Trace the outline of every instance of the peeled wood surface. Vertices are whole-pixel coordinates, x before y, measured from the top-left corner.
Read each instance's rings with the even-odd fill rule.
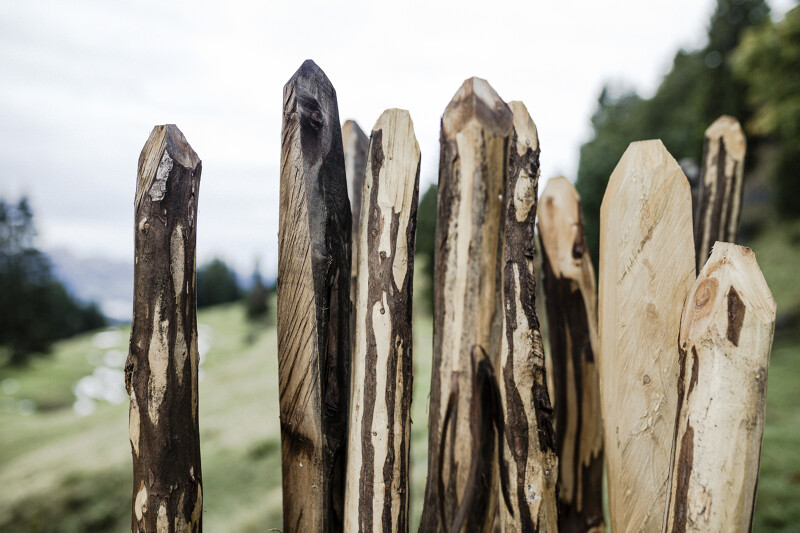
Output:
[[[535,227],[540,150],[536,126],[522,102],[509,102],[513,116],[513,126],[509,154],[509,173],[504,197],[505,207],[505,220],[503,258],[503,334],[498,380],[505,422],[502,469],[507,479],[510,508],[500,504],[501,530],[508,532],[558,531],[556,487],[558,469],[551,415],[552,411],[547,388],[543,347],[535,301],[536,275],[534,267],[535,247]]]
[[[280,407],[282,447],[284,532],[337,531],[342,530],[350,372],[350,265],[351,213],[347,193],[341,135],[335,90],[321,69],[308,59],[284,87],[279,222],[279,248],[277,317]]]
[[[600,405],[600,388],[597,356],[599,347],[595,277],[590,254],[586,244],[579,194],[565,177],[549,179],[540,199],[538,227],[542,246],[544,283],[555,396],[556,443],[559,460],[559,523],[561,532],[604,532],[602,494],[603,450],[603,427]]]
[[[154,127],[139,157],[135,210],[134,308],[129,353],[125,368],[125,382],[130,399],[129,424],[133,463],[132,531],[197,532],[202,531],[202,484],[197,407],[198,403],[198,355],[195,284],[196,217],[201,167],[199,158],[175,124]]]
[[[735,242],[737,238],[741,208],[746,140],[739,122],[731,116],[721,116],[705,131],[705,142],[696,210],[694,214],[694,233],[698,271],[703,267],[716,241]]]
[[[677,386],[679,411],[677,416],[670,498],[665,531],[675,532],[751,531],[762,443],[769,357],[774,329],[776,306],[751,249],[717,241],[710,257],[688,296],[681,323],[680,344],[680,376]]]
[[[355,121],[347,120],[342,127],[342,140],[349,200],[351,205],[352,219],[352,244],[351,295],[351,301],[355,303],[356,284],[358,249],[358,239],[363,187],[370,141]],[[351,330],[351,335],[355,333],[354,323]]]
[[[484,79],[471,78],[463,84],[445,110],[442,120],[434,283],[434,345],[429,423],[428,475],[420,531],[489,531],[496,512],[497,456],[499,447],[497,425],[502,414],[494,371],[499,356],[502,331],[501,278],[503,195],[507,173],[509,140],[512,126],[512,112]]]
[[[661,529],[667,497],[671,449],[677,400],[678,356],[676,343],[684,300],[695,278],[695,264],[691,217],[691,197],[688,182],[677,163],[659,140],[631,143],[612,174],[601,206],[599,323],[600,339],[600,368],[602,411],[605,422],[605,444],[611,531],[656,531]]]
[[[356,304],[356,330],[353,363],[353,387],[348,448],[348,464],[345,503],[345,530],[355,532],[408,532],[408,479],[412,382],[412,308],[413,266],[420,163],[420,153],[409,112],[392,108],[383,113],[372,130],[363,201],[364,220],[359,232],[358,281]]]

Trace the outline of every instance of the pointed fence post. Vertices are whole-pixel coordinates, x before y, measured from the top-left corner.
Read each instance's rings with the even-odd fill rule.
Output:
[[[659,140],[631,143],[612,174],[601,205],[599,320],[601,397],[603,414],[611,531],[657,531],[661,529],[667,499],[671,449],[677,400],[678,358],[675,342],[678,337],[683,303],[695,278],[695,267],[689,183],[677,163]]]
[[[728,116],[720,116],[706,131],[703,157],[697,202],[694,215],[694,234],[698,272],[702,269],[716,241],[736,243],[738,233],[743,187],[744,161],[746,150],[746,140],[740,124],[735,118]]]
[[[344,160],[335,89],[323,72],[313,61],[307,60],[284,87],[279,222],[279,247],[277,319],[280,409],[282,448],[283,515],[285,531],[333,532],[342,530],[350,374],[350,266],[351,212],[347,194]]]
[[[500,517],[503,531],[558,531],[558,515],[556,491],[558,468],[551,415],[552,411],[547,388],[543,347],[535,301],[536,275],[534,266],[535,246],[535,230],[540,150],[536,126],[522,102],[512,101],[508,104],[513,114],[513,126],[509,154],[509,173],[504,197],[505,207],[505,224],[503,260],[503,336],[498,379],[505,421],[504,460],[500,466],[507,478],[510,508],[500,503]]]
[[[133,463],[132,531],[202,531],[202,483],[198,417],[198,355],[195,284],[196,217],[201,169],[201,161],[175,124],[153,128],[139,158],[135,206],[134,308],[130,339],[130,349],[125,368],[125,383],[130,398],[129,421]]]
[[[369,157],[364,185],[364,219],[359,231],[358,280],[356,306],[356,334],[354,338],[353,370],[345,509],[345,529],[349,531],[408,532],[408,480],[412,383],[412,309],[414,253],[420,160],[420,153],[409,112],[391,108],[382,114],[371,131]]]
[[[428,474],[420,528],[424,531],[488,531],[495,517],[497,503],[498,455],[501,451],[502,413],[494,370],[499,358],[502,329],[501,287],[503,208],[512,120],[511,111],[488,83],[480,78],[471,78],[464,82],[446,109],[442,118],[434,288],[434,341],[429,421]]]
[[[751,531],[763,436],[768,364],[774,329],[776,305],[751,249],[718,241],[687,298],[682,318],[679,342],[680,376],[677,385],[678,407],[673,453],[673,463],[665,531]]]
[[[354,120],[347,120],[342,127],[342,136],[347,184],[352,216],[352,231],[351,254],[352,259],[351,278],[351,289],[350,296],[353,308],[351,315],[351,339],[355,339],[355,309],[358,248],[358,239],[363,186],[369,149],[369,139]]]
[[[559,460],[559,521],[561,533],[604,532],[602,493],[603,459],[603,426],[600,407],[600,387],[597,363],[598,345],[596,288],[594,270],[586,243],[579,195],[567,178],[559,177],[549,180],[540,199],[538,226],[541,243],[544,284],[555,397],[556,441]]]

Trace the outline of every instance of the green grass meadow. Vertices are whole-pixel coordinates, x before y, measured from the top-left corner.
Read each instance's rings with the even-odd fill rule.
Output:
[[[58,343],[50,356],[37,358],[27,369],[0,368],[0,532],[84,532],[129,530],[132,482],[126,396],[121,402],[118,388],[110,397],[119,404],[99,400],[91,414],[85,404],[82,416],[73,407],[81,379],[102,370],[109,376],[121,375],[129,334],[127,327],[118,327],[109,334],[89,334]],[[213,532],[262,532],[281,528],[281,481],[276,341],[276,328],[247,322],[243,305],[233,304],[199,312],[204,359],[201,365],[200,414],[205,531]],[[788,329],[777,331],[769,369],[767,414],[754,531],[800,532],[800,333]],[[419,306],[415,321],[414,380],[411,477],[411,524],[418,524],[426,474],[427,412],[432,336],[431,318]],[[778,313],[800,310],[799,243],[787,246],[792,240],[793,227],[765,233],[751,244],[778,303]]]

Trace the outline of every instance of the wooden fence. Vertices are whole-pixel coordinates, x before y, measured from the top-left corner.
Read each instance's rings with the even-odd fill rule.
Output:
[[[437,225],[435,245],[433,358],[429,414],[428,469],[420,532],[748,531],[751,527],[760,458],[768,364],[775,319],[775,303],[751,251],[736,244],[746,142],[737,121],[725,116],[708,128],[700,189],[694,209],[687,179],[660,140],[631,143],[611,176],[602,205],[598,295],[577,193],[566,178],[553,178],[538,198],[540,146],[536,127],[522,102],[505,103],[485,80],[471,77],[458,90],[442,116]],[[317,65],[307,60],[284,87],[280,190],[278,302],[278,343],[284,531],[409,531],[409,485],[410,408],[413,379],[412,300],[420,154],[409,112],[392,108],[382,113],[368,137],[350,120],[340,129],[335,88]],[[140,156],[135,207],[135,305],[125,382],[130,396],[130,437],[133,459],[132,531],[201,531],[202,485],[197,409],[198,363],[195,281],[196,218],[201,162],[178,129],[171,125],[155,127]],[[544,305],[536,300],[539,268],[543,276]],[[608,524],[603,511],[604,464],[608,498]],[[542,329],[538,309],[546,309],[547,327]],[[537,210],[540,259],[535,257]]]

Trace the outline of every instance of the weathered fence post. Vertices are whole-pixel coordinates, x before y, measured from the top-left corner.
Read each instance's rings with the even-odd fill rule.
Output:
[[[284,532],[318,531],[330,532],[342,530],[350,374],[350,265],[351,213],[348,199],[341,134],[335,90],[321,69],[313,61],[307,60],[284,87],[280,195],[278,290],[277,312]]]
[[[737,238],[741,208],[746,140],[739,122],[731,116],[722,116],[706,129],[703,157],[696,210],[694,214],[694,233],[697,267],[698,272],[702,268],[709,256],[712,247],[716,241],[735,243]]]
[[[558,515],[556,491],[558,463],[556,456],[550,404],[545,373],[543,348],[535,300],[536,276],[534,264],[535,248],[535,230],[540,150],[536,126],[522,102],[512,101],[508,104],[513,114],[513,127],[509,152],[509,173],[504,195],[505,219],[503,258],[503,336],[498,379],[505,419],[504,462],[499,466],[507,472],[510,508],[500,504],[502,531],[543,531],[558,532]]]
[[[345,509],[345,531],[408,532],[408,478],[410,435],[410,409],[412,390],[412,309],[414,253],[420,160],[420,153],[409,112],[391,108],[383,113],[372,130],[364,188],[363,209],[364,219],[359,231],[357,295],[355,310],[357,331],[354,340],[353,370]]]
[[[572,184],[564,176],[548,180],[540,200],[538,227],[541,243],[547,317],[555,396],[556,442],[559,460],[559,521],[561,533],[604,532],[602,494],[603,454],[603,426],[600,407],[600,385],[596,358],[598,353],[597,308],[595,277],[590,254],[586,244],[580,198]]]
[[[198,355],[195,284],[196,217],[201,169],[201,161],[175,124],[153,128],[139,158],[135,208],[134,308],[130,339],[130,349],[125,368],[125,381],[130,400],[129,421],[133,463],[132,531],[198,532],[202,530],[202,479],[197,407],[198,403]]]
[[[605,424],[605,444],[611,531],[655,531],[661,529],[667,499],[671,449],[677,400],[678,356],[675,347],[684,300],[695,278],[695,261],[692,235],[691,198],[688,180],[660,140],[631,143],[612,174],[601,205],[599,301],[600,367],[602,411]]]
[[[690,531],[705,532],[728,531],[748,532],[752,525],[764,424],[768,364],[774,329],[776,306],[751,249],[717,241],[709,259],[687,297],[682,319],[679,342],[680,376],[677,386],[678,406],[669,499],[665,531]]]
[[[496,513],[499,441],[502,414],[494,371],[499,357],[502,329],[501,277],[503,206],[512,120],[511,111],[488,83],[480,78],[471,78],[464,82],[447,107],[442,118],[434,283],[434,340],[429,427],[428,474],[420,530],[424,532],[441,531],[488,531]]]
[[[352,305],[351,320],[351,341],[355,338],[355,313],[354,309],[356,298],[356,285],[358,249],[358,238],[363,186],[369,147],[369,139],[354,120],[346,120],[342,127],[342,137],[347,185],[352,214],[351,269],[351,284],[350,297]]]

